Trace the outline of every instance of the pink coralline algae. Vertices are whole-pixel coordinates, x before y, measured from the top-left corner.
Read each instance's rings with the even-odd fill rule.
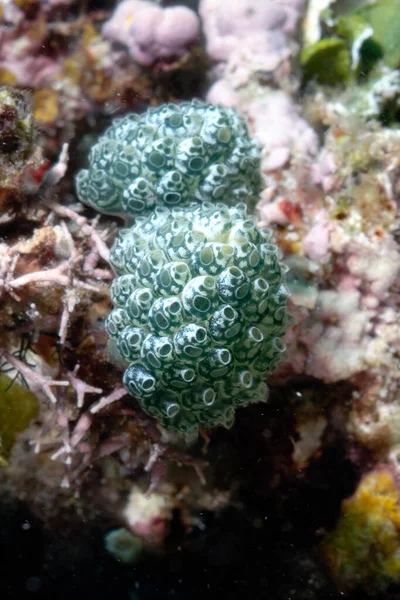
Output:
[[[365,371],[392,381],[396,371],[397,334],[399,329],[399,318],[392,319],[398,298],[400,277],[400,256],[394,233],[396,225],[395,206],[398,193],[397,156],[399,138],[397,133],[377,128],[365,129],[362,133],[353,128],[354,123],[350,121],[340,131],[335,124],[326,135],[324,148],[311,168],[312,178],[322,192],[320,198],[314,193],[314,202],[307,205],[307,220],[296,227],[297,241],[301,253],[319,267],[319,274],[311,285],[315,286],[314,304],[309,306],[310,293],[295,298],[296,310],[303,314],[292,333],[292,365],[297,372],[304,372],[328,383],[356,377]],[[279,200],[271,204],[265,203],[260,210],[266,224],[277,220],[272,208]]]
[[[334,270],[331,274],[332,287],[319,286],[312,309],[304,312],[304,320],[299,320],[291,334],[294,344],[292,348],[292,365],[297,372],[301,371],[328,382],[334,382],[352,377],[364,371],[394,366],[395,359],[393,355],[394,347],[377,333],[394,300],[390,292],[399,275],[400,256],[391,237],[387,235],[378,242],[360,235],[353,238],[345,233],[342,227],[332,221],[327,232],[327,223],[320,219],[306,236],[303,247],[314,259],[319,260],[318,252],[324,253],[334,265]],[[314,244],[309,243],[313,228]],[[303,303],[297,299],[298,307]],[[330,238],[327,244],[327,234]]]
[[[303,250],[306,256],[307,256],[312,260],[318,262],[327,257],[329,250],[330,235],[333,228],[326,210],[322,210],[317,213],[313,224],[303,241]]]
[[[126,0],[118,5],[112,17],[105,24],[103,28],[103,35],[113,41],[122,43],[127,46],[130,53],[137,63],[143,66],[149,66],[159,60],[180,59],[196,41],[199,35],[199,19],[193,10],[183,6],[178,6],[163,8],[145,0]]]
[[[296,50],[297,46],[293,39],[302,3],[295,2],[284,5],[274,1],[258,2],[254,0],[242,0],[232,3],[227,0],[200,0],[199,11],[202,18],[208,56],[217,64],[214,70],[214,78],[219,80],[209,91],[209,101],[236,106],[238,102],[236,95],[256,82],[261,82],[263,86],[268,85],[274,88],[291,87],[288,78],[291,70],[290,59]],[[247,90],[247,96],[241,99],[241,103],[245,105],[256,96],[260,94],[260,90]]]
[[[400,137],[398,131],[369,123],[361,118],[337,116],[323,122],[330,127],[325,133],[322,148],[313,159],[310,155],[300,162],[292,161],[288,168],[269,173],[266,179],[266,187],[258,206],[261,225],[274,226],[291,270],[293,295],[291,299],[294,325],[287,335],[288,361],[282,370],[282,377],[292,374],[311,376],[328,384],[344,381],[354,388],[352,409],[346,425],[353,439],[375,449],[379,446],[382,460],[390,459],[400,473],[400,438],[398,434],[400,411],[398,355],[400,351],[400,321],[398,311],[400,288],[400,256],[396,234],[398,219],[396,213],[399,194],[399,151]]]
[[[299,114],[295,104],[291,97],[281,90],[273,91],[261,98],[257,98],[248,105],[248,118],[256,135],[263,147],[263,159],[262,166],[264,171],[271,171],[286,166],[291,156],[295,155],[304,157],[308,154],[314,155],[318,148],[317,136],[313,130]]]

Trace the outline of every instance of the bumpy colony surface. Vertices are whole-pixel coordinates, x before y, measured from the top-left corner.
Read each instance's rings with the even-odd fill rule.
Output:
[[[139,399],[144,410],[156,418],[166,428],[188,434],[202,427],[208,428],[220,424],[229,427],[233,421],[235,407],[267,399],[267,390],[263,380],[276,366],[284,347],[281,338],[286,326],[286,301],[288,293],[284,283],[284,267],[279,261],[277,246],[269,243],[269,234],[256,228],[254,219],[248,217],[244,203],[234,207],[204,203],[178,209],[157,208],[149,217],[140,217],[132,228],[122,230],[112,250],[112,264],[118,276],[112,284],[112,299],[115,307],[105,324],[113,345],[125,367],[124,384],[133,396]]]
[[[81,170],[77,176],[77,190],[80,200],[104,213],[136,215],[148,212],[158,205],[170,207],[184,206],[194,201],[217,201],[232,205],[245,200],[248,207],[252,207],[258,199],[260,190],[260,151],[256,142],[249,138],[245,122],[231,109],[194,102],[171,104],[149,110],[142,115],[130,114],[121,119],[116,119],[90,152],[88,169]]]

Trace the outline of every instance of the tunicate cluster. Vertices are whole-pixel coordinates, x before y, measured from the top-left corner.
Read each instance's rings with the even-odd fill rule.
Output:
[[[234,110],[193,101],[179,104],[169,104],[150,109],[141,115],[131,114],[115,120],[91,150],[89,157],[89,168],[81,170],[77,176],[77,190],[80,200],[103,213],[132,216],[148,213],[157,206],[172,208],[186,206],[195,201],[222,202],[230,206],[245,201],[248,207],[253,207],[258,199],[261,188],[260,163],[260,150],[258,144],[249,137],[245,122]]]
[[[229,428],[233,421],[235,408],[267,399],[267,390],[263,380],[275,369],[284,349],[282,338],[287,324],[286,303],[288,292],[284,282],[285,269],[279,259],[279,250],[270,241],[270,233],[257,229],[254,217],[248,217],[246,206],[240,202],[233,207],[205,202],[201,204],[193,203],[183,208],[156,207],[150,215],[138,217],[133,227],[122,230],[112,249],[111,260],[117,276],[111,287],[112,300],[115,307],[107,319],[106,328],[111,340],[111,349],[125,369],[123,380],[128,391],[139,400],[144,410],[166,428],[187,435],[197,431],[200,427],[209,428],[221,424]]]

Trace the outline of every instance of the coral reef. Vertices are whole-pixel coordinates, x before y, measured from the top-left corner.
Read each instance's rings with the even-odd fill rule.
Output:
[[[214,71],[217,80],[209,90],[208,99],[218,104],[234,107],[248,120],[251,133],[261,141],[265,187],[258,207],[261,224],[272,227],[290,268],[288,285],[293,294],[289,302],[295,325],[287,332],[288,361],[274,377],[282,382],[304,375],[330,383],[345,381],[352,385],[351,405],[342,423],[356,457],[359,442],[372,451],[377,464],[391,464],[396,478],[399,471],[398,452],[398,384],[399,324],[398,311],[400,255],[398,245],[398,73],[391,57],[385,61],[385,51],[366,68],[371,46],[367,40],[378,40],[371,18],[357,32],[350,29],[353,15],[336,17],[321,15],[320,40],[313,38],[314,47],[304,49],[301,57],[303,102],[300,106],[288,96],[295,91],[282,62],[266,75],[254,69],[251,60],[237,60],[240,50],[231,49],[223,59],[227,63]],[[311,414],[296,426],[300,439],[296,442],[293,459],[304,469],[303,457],[324,446],[326,423],[322,414],[317,418]],[[329,48],[332,23],[342,37]],[[350,83],[346,89],[333,86],[344,80]],[[391,3],[377,3],[377,14]],[[341,71],[341,57],[345,56],[346,69]],[[334,78],[336,66],[343,75]],[[331,87],[316,85],[316,82],[329,83]],[[237,57],[231,68],[229,56]],[[358,585],[354,571],[353,587]],[[390,30],[397,26],[394,18]]]
[[[350,379],[356,388],[352,416],[347,425],[354,436],[374,447],[383,441],[388,406],[396,407],[396,389],[398,385],[398,316],[396,312],[399,278],[399,251],[396,239],[397,218],[396,214],[398,133],[364,121],[362,134],[359,120],[335,118],[325,136],[325,143],[318,160],[310,169],[316,185],[303,203],[301,199],[306,188],[298,187],[294,195],[283,181],[276,186],[274,202],[269,203],[266,197],[260,205],[261,219],[267,223],[276,222],[289,232],[295,243],[282,242],[294,255],[288,259],[296,285],[292,299],[296,323],[287,338],[291,368],[328,382]],[[296,248],[300,248],[305,258],[295,258]],[[387,452],[387,445],[382,444],[383,453]],[[288,197],[291,207],[288,211]],[[361,376],[368,372],[366,379]]]
[[[123,597],[202,598],[222,593],[236,597],[312,600],[370,595],[383,600],[399,595],[398,485],[400,480],[399,311],[400,91],[397,0],[264,0],[200,0],[201,36],[197,14],[174,2],[43,0],[8,0],[0,4],[0,263],[0,532],[5,549],[0,595],[12,599],[37,591],[45,597],[115,597],[115,581]],[[264,308],[278,302],[279,320],[287,305],[292,317],[283,340],[267,326],[256,363],[243,336],[244,321],[259,332]],[[138,366],[151,375],[156,394],[135,401],[120,380],[123,369],[134,396],[140,396]],[[201,382],[224,400],[219,414],[191,392]],[[258,257],[275,263],[258,290]],[[214,381],[216,359],[232,357],[222,381]],[[286,345],[285,361],[274,370],[269,344],[277,351]],[[247,404],[258,390],[266,400],[263,379],[268,373],[268,402]],[[194,313],[194,298],[214,311],[205,319]],[[169,351],[183,369],[159,368]],[[218,281],[228,269],[240,269],[240,280]],[[226,337],[225,318],[233,317],[233,340]],[[210,278],[222,284],[206,290],[197,284]],[[166,392],[173,408],[168,418],[162,411]],[[239,389],[253,378],[257,382],[250,394]],[[175,324],[169,308],[182,308]],[[208,109],[195,98],[214,103]],[[258,229],[253,216],[257,200]],[[267,240],[272,235],[280,251]]]
[[[312,152],[302,149],[297,160],[286,153],[284,170],[268,172],[261,201],[258,206],[260,219],[264,225],[274,226],[291,270],[289,285],[294,292],[291,301],[295,324],[286,337],[290,372],[307,374],[327,382],[351,381],[354,386],[354,400],[347,426],[349,432],[354,438],[371,447],[384,460],[394,457],[397,442],[389,423],[397,413],[398,363],[398,317],[399,253],[397,236],[398,220],[398,152],[399,136],[397,128],[388,129],[386,125],[396,123],[396,81],[399,73],[380,66],[371,71],[368,79],[345,90],[314,86],[305,98],[304,114],[316,131],[324,130],[322,148],[315,144]],[[249,85],[239,91],[246,100],[243,110],[245,115],[254,95],[258,102],[261,86]],[[270,140],[263,142],[263,155],[270,151]]]

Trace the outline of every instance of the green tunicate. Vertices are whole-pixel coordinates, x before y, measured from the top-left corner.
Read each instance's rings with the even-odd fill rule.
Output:
[[[146,337],[146,333],[141,327],[126,326],[121,332],[117,339],[117,345],[120,355],[126,360],[133,361],[139,359],[144,340]]]
[[[148,398],[152,397],[157,387],[157,381],[155,376],[141,364],[133,364],[128,367],[124,373],[123,382],[125,386],[131,394],[142,399]]]
[[[214,278],[210,276],[200,276],[192,279],[185,287],[182,293],[182,302],[186,312],[193,319],[197,321],[203,321],[208,319],[215,309],[217,305],[217,297]]]
[[[169,337],[163,336],[161,337],[151,334],[145,338],[141,347],[141,360],[146,366],[157,371],[164,371],[175,359],[173,342]]]
[[[134,290],[127,300],[125,305],[126,309],[126,313],[131,324],[137,326],[146,325],[147,323],[150,309],[154,300],[154,296],[151,289],[145,287],[143,288],[138,288]]]
[[[231,266],[221,272],[217,279],[217,292],[222,302],[227,303],[233,306],[240,306],[241,304],[245,304],[246,298],[248,297],[251,288],[250,281],[245,272],[237,266]]]
[[[174,337],[174,347],[176,355],[181,361],[195,361],[201,358],[206,354],[209,343],[207,329],[203,326],[192,323],[180,329]]]
[[[135,289],[136,279],[134,275],[128,274],[120,277],[114,280],[111,286],[111,297],[113,304],[117,307],[124,307],[126,302],[128,298]]]
[[[192,256],[191,262],[195,271],[200,275],[215,275],[223,269],[233,263],[234,257],[234,249],[232,245],[220,242],[208,242],[210,243],[205,243],[198,247]]]
[[[129,531],[124,528],[120,528],[107,533],[104,540],[106,550],[117,560],[127,564],[134,563],[140,554],[143,545],[139,537],[133,536]]]
[[[194,201],[224,202],[230,205],[242,200],[253,209],[261,191],[260,163],[261,155],[259,145],[249,137],[246,124],[233,109],[207,105],[195,101],[179,104],[171,104],[149,110],[140,116],[131,114],[114,120],[90,152],[88,169],[81,170],[76,177],[77,192],[81,201],[104,213],[135,216],[148,213],[158,206],[185,206]]]
[[[164,298],[158,298],[153,304],[149,312],[148,325],[151,329],[153,331],[158,334],[170,334],[178,330],[185,318],[184,310],[181,299],[175,295],[174,297]]]
[[[233,358],[231,352],[226,348],[214,348],[208,352],[204,360],[199,363],[199,373],[203,378],[207,378],[212,381],[215,380],[219,381],[225,378],[233,368],[234,366]]]
[[[105,323],[105,327],[108,334],[111,338],[118,338],[121,333],[127,326],[131,324],[130,318],[125,310],[121,308],[115,308],[110,314],[107,318]]]
[[[165,297],[174,296],[181,294],[185,286],[191,279],[191,272],[187,263],[182,261],[178,262],[173,262],[163,265],[155,277],[154,286],[155,291],[160,295]]]
[[[262,379],[279,364],[284,349],[283,338],[288,322],[286,311],[287,293],[284,283],[286,271],[276,246],[270,242],[271,232],[258,230],[253,212],[262,187],[260,146],[249,137],[246,122],[232,109],[209,105],[194,101],[153,108],[140,115],[131,114],[115,120],[90,152],[88,169],[79,172],[76,179],[78,195],[81,201],[109,214],[124,214],[135,225],[121,230],[112,248],[110,261],[117,276],[110,289],[114,308],[105,323],[112,360],[124,370],[123,382],[128,392],[138,400],[143,410],[168,430],[192,437],[201,428],[232,425],[236,408],[267,399],[267,389]],[[337,45],[329,43],[303,57],[306,72],[313,78],[315,65],[332,53],[337,57],[336,76],[345,77],[347,56],[341,40]]]
[[[209,327],[210,335],[215,343],[220,343],[228,345],[235,343],[240,335],[243,328],[243,320],[240,314],[236,309],[229,305],[222,305],[213,315],[210,320]]]
[[[129,392],[139,400],[143,409],[167,429],[189,435],[200,427],[231,426],[235,408],[263,399],[267,395],[263,379],[280,361],[284,347],[282,337],[287,326],[286,305],[288,292],[284,284],[285,268],[280,262],[278,248],[269,242],[270,234],[257,231],[254,217],[248,217],[244,206],[228,207],[223,204],[191,204],[188,208],[161,209],[145,218],[141,218],[130,230],[123,230],[112,249],[111,257],[117,276],[112,288],[115,307],[107,321],[107,331],[116,342],[120,358],[128,364],[124,376],[124,383]],[[143,231],[141,246],[136,249],[136,274],[127,275],[128,265],[124,263],[124,246],[129,254],[128,263],[132,264],[131,248],[133,240],[137,239]]]

